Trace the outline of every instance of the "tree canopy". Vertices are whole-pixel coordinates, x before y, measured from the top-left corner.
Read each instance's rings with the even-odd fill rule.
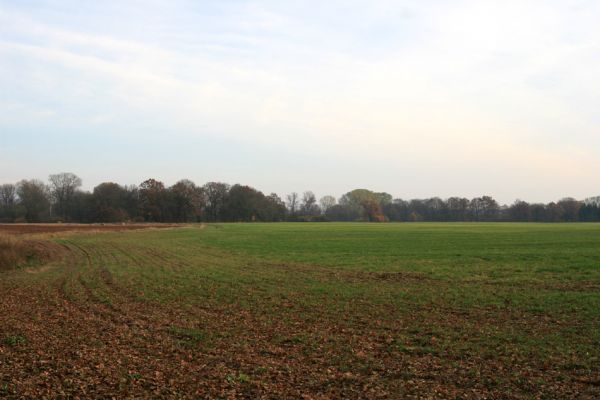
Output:
[[[82,180],[73,173],[50,174],[48,184],[34,179],[0,185],[0,222],[58,222],[62,221],[81,222],[215,222],[219,221],[240,222],[267,221],[361,221],[365,222],[406,221],[511,221],[558,222],[600,221],[600,196],[580,200],[565,198],[546,204],[531,204],[519,199],[509,206],[500,204],[490,196],[482,196],[469,199],[461,197],[415,199],[407,200],[396,198],[386,192],[376,192],[366,189],[354,189],[344,194],[338,199],[330,195],[322,196],[319,201],[313,191],[305,191],[300,195],[296,192],[288,193],[285,203],[275,192],[268,195],[250,186],[239,184],[230,185],[222,182],[209,182],[201,186],[187,179],[181,179],[171,186],[151,177],[137,185],[124,186],[114,182],[105,182],[98,185],[90,192],[81,190]]]

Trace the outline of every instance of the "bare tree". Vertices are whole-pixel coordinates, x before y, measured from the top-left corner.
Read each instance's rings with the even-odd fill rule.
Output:
[[[223,207],[224,207],[230,188],[229,184],[218,182],[208,182],[203,187],[205,198],[206,218],[210,221],[216,221],[220,219]]]
[[[327,195],[322,197],[319,201],[322,213],[325,214],[329,208],[330,208],[335,205],[336,205],[336,198],[330,195]]]
[[[4,184],[0,186],[0,206],[6,208],[10,208],[14,206],[16,202],[16,186],[12,184]]]
[[[49,214],[50,206],[50,197],[48,187],[43,182],[33,179],[35,180],[23,180],[17,184],[17,193],[21,204],[25,210],[25,217],[28,222],[40,222],[46,219]]]
[[[53,174],[49,176],[50,188],[51,195],[56,207],[56,211],[57,215],[66,220],[68,219],[71,204],[75,193],[82,183],[81,179],[73,173],[60,173],[58,174]]]
[[[303,195],[301,207],[300,206],[302,215],[307,216],[316,216],[320,214],[320,210],[315,196],[312,191],[306,191]]]
[[[600,207],[600,196],[593,196],[595,197],[590,197],[585,199],[583,202],[583,204],[590,206]]]
[[[294,216],[298,210],[298,193],[294,192],[291,192],[293,193],[287,195],[287,206],[291,215]]]
[[[446,204],[448,211],[449,219],[452,221],[467,221],[469,218],[469,212],[470,202],[467,198],[455,197],[451,197],[447,199]]]
[[[4,184],[0,186],[0,221],[12,222],[15,218],[15,208],[17,199],[16,194],[16,186],[12,184]]]
[[[531,209],[531,205],[524,201],[517,199],[508,209],[508,215],[510,220],[515,221],[526,222],[530,220],[532,215]]]

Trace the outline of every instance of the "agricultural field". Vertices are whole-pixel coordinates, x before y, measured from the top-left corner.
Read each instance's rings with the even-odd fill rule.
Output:
[[[174,398],[279,398],[335,399],[339,398],[588,399],[600,397],[600,224],[437,223],[385,224],[350,223],[196,224],[158,229],[58,232],[30,239],[26,230],[10,233],[12,240],[34,240],[54,256],[44,261],[29,260],[18,267],[0,272],[0,397]]]

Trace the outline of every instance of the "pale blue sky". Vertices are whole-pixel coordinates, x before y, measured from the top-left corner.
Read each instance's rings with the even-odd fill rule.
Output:
[[[492,195],[508,203],[519,197],[531,201],[552,201],[568,195],[582,198],[600,193],[600,1],[484,1],[426,1],[346,0],[289,2],[275,1],[0,1],[0,184],[26,178],[46,178],[49,173],[71,171],[82,177],[87,190],[107,179],[129,185],[153,176],[170,184],[183,177],[201,184],[211,180],[250,184],[266,192],[310,191],[338,196],[353,188],[364,187],[405,198]]]

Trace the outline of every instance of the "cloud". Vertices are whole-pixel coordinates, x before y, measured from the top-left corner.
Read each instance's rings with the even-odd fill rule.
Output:
[[[252,142],[318,158],[331,157],[344,164],[374,165],[394,171],[404,168],[432,177],[439,177],[438,165],[466,178],[457,183],[457,191],[466,190],[469,180],[483,183],[490,175],[507,198],[512,182],[525,187],[524,180],[588,182],[585,187],[600,183],[589,171],[600,166],[594,155],[600,148],[597,107],[600,101],[600,31],[596,23],[600,8],[595,2],[477,1],[444,2],[335,1],[294,4],[287,2],[219,2],[202,4],[184,2],[155,2],[147,6],[126,5],[124,10],[109,2],[108,11],[89,10],[79,16],[89,27],[69,21],[58,11],[42,13],[16,7],[0,11],[0,65],[2,86],[7,89],[0,102],[12,105],[0,112],[0,123],[13,127],[37,121],[60,128],[79,129],[83,134],[99,135],[91,126],[107,128],[103,135],[140,137],[168,132],[171,138],[226,138],[243,143]],[[409,182],[416,191],[425,191],[425,183]],[[129,21],[125,15],[134,11],[138,21]],[[320,179],[316,176],[306,177],[308,182]]]

